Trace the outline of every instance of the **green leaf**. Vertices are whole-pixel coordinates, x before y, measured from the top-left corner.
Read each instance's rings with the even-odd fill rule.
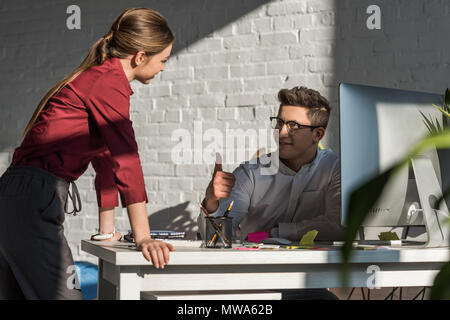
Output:
[[[431,300],[450,300],[450,260],[442,267],[440,271],[437,275],[434,280],[433,287],[431,288],[430,297]]]
[[[347,271],[348,263],[350,260],[353,247],[352,244],[360,227],[369,211],[374,205],[380,196],[394,169],[394,167],[392,167],[380,175],[376,176],[353,192],[350,197],[345,230],[344,237],[344,244],[342,248],[343,264],[342,274],[344,286],[345,287],[347,283],[347,277],[348,273]]]
[[[438,131],[442,131],[444,129],[442,128],[441,127],[441,126],[438,120],[439,119],[435,119],[436,123],[436,126]]]
[[[447,117],[450,118],[450,111],[446,110],[445,110],[442,108],[438,106],[434,105],[432,105],[436,108]]]
[[[437,130],[435,126],[432,121],[427,118],[421,111],[419,111],[424,119],[423,121],[425,125],[430,133],[434,133],[438,131]]]
[[[406,158],[401,161],[401,165],[403,165],[411,158],[415,157],[426,150],[432,147],[436,147],[436,149],[441,149],[450,148],[450,128],[449,128],[437,133],[428,135],[419,142],[412,150]]]
[[[442,109],[440,109],[443,114],[448,118],[450,118],[450,110],[448,111],[446,111]]]

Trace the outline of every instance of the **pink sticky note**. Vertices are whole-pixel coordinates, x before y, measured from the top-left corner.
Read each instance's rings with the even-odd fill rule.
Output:
[[[249,233],[248,236],[248,242],[260,243],[263,240],[268,238],[268,233],[266,232],[256,232],[254,233]]]

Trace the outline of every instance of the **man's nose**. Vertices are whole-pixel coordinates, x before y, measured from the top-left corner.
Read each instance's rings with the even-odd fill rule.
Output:
[[[283,124],[282,128],[280,130],[279,134],[280,138],[282,136],[288,136],[289,134],[288,128],[286,124]]]

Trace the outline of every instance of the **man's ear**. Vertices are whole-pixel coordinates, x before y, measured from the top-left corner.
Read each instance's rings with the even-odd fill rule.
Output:
[[[325,133],[325,129],[322,127],[318,127],[320,128],[315,128],[313,131],[313,139],[314,143],[319,143],[320,140],[324,137]]]

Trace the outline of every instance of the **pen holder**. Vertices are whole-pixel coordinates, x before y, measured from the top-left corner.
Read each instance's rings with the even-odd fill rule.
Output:
[[[215,217],[205,218],[205,237],[203,241],[204,246],[208,248],[232,248],[232,218],[220,216],[221,217]]]

